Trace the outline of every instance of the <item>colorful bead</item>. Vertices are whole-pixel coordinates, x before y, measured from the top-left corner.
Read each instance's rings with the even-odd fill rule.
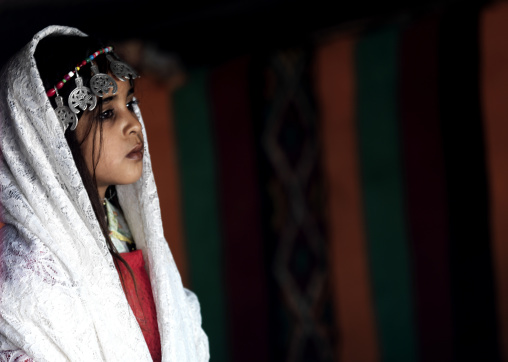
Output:
[[[76,66],[76,70],[79,70],[78,71],[83,67],[89,63],[99,55],[102,54],[107,53],[113,50],[113,47],[109,46],[109,47],[104,48],[97,51],[93,53],[93,54],[89,56],[78,65]],[[56,87],[57,89],[61,89],[65,83],[71,79],[75,74],[75,70],[68,72],[61,81],[57,83]],[[55,87],[54,87],[47,91],[47,96],[50,97],[54,96],[56,93]]]

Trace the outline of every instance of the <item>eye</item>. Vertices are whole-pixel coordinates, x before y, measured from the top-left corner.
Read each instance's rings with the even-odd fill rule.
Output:
[[[110,109],[103,111],[99,116],[99,117],[102,121],[103,120],[109,119],[113,117],[114,115],[114,111],[111,109]]]
[[[135,99],[131,100],[131,101],[127,103],[127,107],[130,111],[134,111],[134,105],[140,104],[138,103],[140,102],[136,99]]]

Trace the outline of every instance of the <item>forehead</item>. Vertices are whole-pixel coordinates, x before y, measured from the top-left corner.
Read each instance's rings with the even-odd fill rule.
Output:
[[[104,95],[99,101],[109,101],[113,98],[119,98],[117,97],[124,98],[130,96],[134,93],[134,81],[120,80],[110,73],[108,74],[115,80],[117,87],[116,93],[113,93],[113,89],[109,89],[109,92]]]

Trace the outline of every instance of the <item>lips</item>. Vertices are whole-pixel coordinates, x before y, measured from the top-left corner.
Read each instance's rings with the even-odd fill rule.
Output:
[[[144,148],[142,143],[138,143],[125,157],[134,160],[141,160],[143,157],[143,152]]]

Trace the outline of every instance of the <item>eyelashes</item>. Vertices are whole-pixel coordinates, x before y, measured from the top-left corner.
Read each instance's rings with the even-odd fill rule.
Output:
[[[127,108],[132,111],[134,110],[134,105],[139,105],[139,101],[138,100],[134,98],[135,99],[131,100],[128,104],[127,102]]]
[[[98,118],[102,121],[108,120],[114,118],[115,114],[114,108],[109,109],[105,110],[98,115]],[[132,112],[134,112],[134,106],[139,104],[139,101],[136,99],[132,99],[131,101],[127,103],[126,107]]]
[[[104,111],[101,113],[100,113],[98,117],[99,119],[105,121],[103,120],[111,119],[114,115],[114,111],[111,109]]]

